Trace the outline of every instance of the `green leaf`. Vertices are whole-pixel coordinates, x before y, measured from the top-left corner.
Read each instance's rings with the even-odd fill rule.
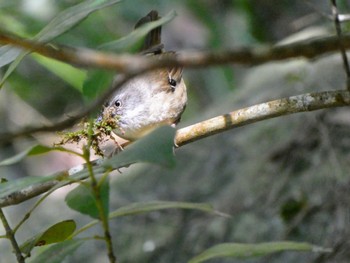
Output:
[[[12,47],[12,46],[7,45],[5,46],[1,46],[0,49],[0,68],[10,63],[16,59],[22,52],[22,50],[21,49]]]
[[[70,85],[79,91],[82,92],[83,83],[84,83],[86,76],[86,71],[74,67],[68,64],[49,58],[34,53],[30,55],[39,63],[47,69],[62,79]]]
[[[76,227],[76,223],[72,220],[66,220],[61,222],[60,222],[52,226],[43,232],[29,239],[20,246],[21,252],[25,254],[30,254],[31,250],[36,246],[42,246],[60,242],[62,242],[65,240],[75,231]]]
[[[102,163],[102,165],[109,168],[116,169],[135,163],[140,162],[144,162],[157,164],[169,167],[173,167],[175,164],[175,160],[173,150],[174,141],[175,133],[175,129],[169,126],[163,126],[158,128],[149,134],[133,143],[120,153],[107,160]]]
[[[51,181],[57,179],[57,175],[53,175],[49,176],[28,176],[24,178],[13,180],[15,181],[10,181],[0,184],[0,198],[3,198],[11,196],[11,198],[16,199],[16,192],[17,192],[29,187],[32,188],[36,185]]]
[[[69,240],[50,246],[32,259],[29,263],[48,263],[46,262],[55,263],[59,263],[63,262],[65,257],[71,254],[85,242],[85,240],[79,239],[75,239],[73,240]]]
[[[72,7],[68,8],[60,13],[46,26],[34,37],[34,40],[42,41],[44,42],[49,41],[58,36],[66,32],[86,18],[91,13],[103,8],[113,5],[122,1],[120,0],[88,0],[83,2]]]
[[[202,203],[177,202],[168,201],[153,201],[149,202],[143,202],[133,203],[129,205],[120,208],[109,214],[109,219],[120,217],[134,215],[142,214],[166,209],[184,209],[197,210],[205,212],[218,214],[223,215],[223,214],[214,210],[210,204]],[[94,220],[79,230],[75,235],[79,232],[82,232],[93,226],[99,222]]]
[[[7,54],[7,60],[9,61],[8,63],[12,62],[13,61],[4,74],[4,75],[0,83],[0,90],[7,79],[12,73],[20,63],[23,58],[29,53],[25,52],[21,52],[17,55],[15,56],[10,59],[9,60],[8,53]],[[15,54],[15,52],[12,53],[13,52],[7,51],[9,52],[13,54]],[[0,62],[2,58],[2,57],[0,54]]]
[[[273,253],[285,251],[322,251],[314,245],[307,243],[284,241],[280,242],[270,242],[255,244],[229,243],[225,243],[213,246],[190,260],[189,263],[199,263],[210,259],[228,257],[243,259],[255,257],[268,255]]]
[[[160,19],[156,21],[147,23],[136,29],[126,36],[114,41],[103,44],[98,47],[101,49],[118,52],[136,49],[135,45],[139,44],[142,39],[153,29],[165,24],[171,21],[176,15],[176,11],[172,11]]]
[[[100,218],[99,210],[96,202],[96,198],[91,188],[85,184],[81,184],[70,192],[66,197],[65,200],[67,204],[70,208],[83,214],[85,214],[97,219]],[[107,177],[102,183],[99,189],[100,190],[99,194],[103,205],[105,216],[108,216],[109,212],[109,181]]]
[[[52,151],[60,151],[72,153],[71,151],[66,149],[62,147],[50,147],[42,145],[37,145],[33,146],[16,155],[6,159],[0,162],[0,166],[6,166],[15,164],[21,161],[28,156],[30,156],[42,154]]]
[[[72,7],[68,8],[60,13],[46,26],[31,40],[34,40],[44,42],[48,42],[71,29],[93,12],[117,3],[122,1],[120,0],[88,0]],[[9,46],[3,46],[0,55],[0,61],[5,61],[6,63],[2,62],[2,65],[5,65],[11,62],[14,61],[5,73],[0,83],[0,89],[6,80],[16,68],[20,62],[29,52],[25,51],[18,53],[18,49],[13,47],[13,50],[6,48]]]
[[[92,70],[88,72],[88,77],[86,80],[83,85],[83,94],[86,98],[90,100],[95,98],[99,95],[110,86],[113,79],[114,74],[105,70]]]
[[[153,201],[151,202],[146,202],[134,203],[120,208],[110,214],[109,217],[112,218],[125,216],[141,214],[165,209],[184,209],[199,210],[205,212],[212,213],[216,212],[210,204],[202,203],[177,202],[167,201]]]

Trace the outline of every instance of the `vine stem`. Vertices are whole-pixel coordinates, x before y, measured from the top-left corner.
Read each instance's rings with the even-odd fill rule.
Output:
[[[24,263],[25,261],[25,260],[21,252],[18,244],[15,238],[15,235],[13,230],[12,230],[2,209],[0,209],[0,218],[2,222],[6,232],[6,236],[10,241],[14,250],[17,260],[18,263]]]

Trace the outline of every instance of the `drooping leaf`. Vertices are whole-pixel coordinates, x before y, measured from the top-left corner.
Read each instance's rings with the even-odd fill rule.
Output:
[[[88,185],[81,184],[70,192],[66,197],[65,200],[67,204],[70,208],[83,214],[85,214],[97,219],[100,218],[99,210],[97,206],[95,194],[94,196],[92,189]],[[108,216],[109,210],[109,181],[107,177],[102,183],[99,189],[100,190],[99,194],[101,199],[105,215]]]
[[[60,242],[62,242],[68,238],[75,230],[76,228],[76,224],[74,220],[67,220],[57,223],[49,228],[43,232],[38,234],[24,242],[20,247],[22,253],[27,254],[29,254],[34,247],[37,246],[42,246]]]
[[[134,203],[120,208],[111,213],[109,217],[112,218],[125,216],[141,214],[150,212],[155,211],[167,209],[183,209],[198,210],[210,213],[214,213],[215,211],[211,205],[206,203],[197,203],[183,202],[161,201],[154,201],[150,202],[144,202]]]
[[[4,75],[1,80],[0,85],[0,90],[7,79],[12,73],[20,63],[21,61],[28,53],[25,51],[18,53],[18,56],[15,52],[7,51],[14,55],[17,55],[9,59],[8,55],[9,53],[6,54],[7,56],[8,63],[12,63],[10,65],[4,74]],[[2,58],[1,57],[3,56],[0,56],[0,62]]]
[[[298,252],[308,251],[310,252],[316,249],[318,251],[322,251],[321,249],[311,244],[302,242],[280,241],[282,242],[270,242],[255,244],[229,243],[225,243],[213,246],[190,260],[189,263],[198,263],[203,262],[210,259],[228,257],[243,259],[261,256],[265,256],[273,253],[285,251],[300,251]]]
[[[111,219],[119,217],[136,215],[141,214],[167,209],[184,209],[197,210],[209,213],[214,213],[220,215],[227,216],[213,209],[213,208],[210,204],[202,203],[179,202],[167,201],[151,201],[149,202],[143,202],[133,203],[129,205],[121,207],[114,211],[109,214],[109,218]],[[94,220],[81,229],[85,230],[91,227],[98,223],[98,221]]]
[[[100,49],[112,51],[117,52],[128,51],[132,51],[136,50],[135,46],[139,46],[138,45],[143,38],[153,29],[157,27],[165,24],[169,22],[176,16],[176,11],[172,11],[168,13],[168,14],[156,21],[151,22],[147,23],[136,29],[126,36],[119,39],[118,40],[106,43],[99,46]]]
[[[73,240],[69,240],[55,244],[42,251],[41,253],[34,257],[30,261],[30,263],[48,263],[46,262],[55,263],[59,263],[64,262],[64,258],[69,255],[73,254],[73,252],[81,246],[85,241],[86,240],[80,239],[75,239]]]
[[[66,32],[75,26],[83,20],[89,15],[94,12],[98,10],[122,1],[120,0],[87,0],[83,2],[72,7],[68,8],[60,13],[31,40],[44,42],[48,42]],[[0,89],[6,80],[11,74],[15,69],[23,58],[29,53],[28,51],[18,52],[19,48],[14,48],[8,49],[8,46],[4,46],[0,52],[0,57],[1,65],[3,66],[14,61],[5,73],[0,83]]]
[[[175,133],[175,129],[169,126],[163,126],[158,128],[149,134],[133,143],[120,153],[107,160],[102,163],[103,166],[110,168],[116,169],[135,163],[139,162],[143,162],[152,163],[169,167],[173,167],[175,165],[175,161],[173,149]]]
[[[81,92],[82,92],[83,83],[84,83],[86,76],[86,71],[74,67],[68,64],[49,58],[34,53],[30,55],[37,61],[37,62],[56,75],[76,89]]]
[[[36,145],[27,149],[22,152],[15,155],[0,162],[0,166],[6,166],[15,164],[21,161],[28,156],[32,156],[46,153],[52,151],[60,151],[72,153],[73,152],[62,147],[51,147],[43,145]]]
[[[16,59],[23,51],[21,49],[12,47],[8,45],[0,47],[0,68],[10,63]]]
[[[97,70],[91,70],[88,74],[88,76],[86,80],[83,84],[83,94],[86,98],[90,100],[95,98],[111,85],[114,73],[104,70],[99,70],[95,69]]]
[[[73,27],[79,23],[92,13],[103,8],[113,5],[122,1],[120,0],[87,0],[67,9],[58,14],[58,15],[34,37],[34,40],[42,41],[44,42],[49,41],[71,29]]]

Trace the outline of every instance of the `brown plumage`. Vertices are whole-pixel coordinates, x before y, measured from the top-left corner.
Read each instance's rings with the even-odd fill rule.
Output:
[[[130,140],[135,140],[143,136],[158,126],[166,124],[170,125],[174,125],[178,123],[186,106],[187,98],[186,86],[182,77],[183,69],[178,67],[154,70],[138,76],[130,80],[117,90],[105,107],[103,115],[111,115],[117,119],[118,128],[113,131],[121,137]],[[176,56],[175,52],[164,52],[161,40],[161,27],[157,27],[150,32],[145,38],[143,45],[140,52],[148,56],[155,56],[159,57],[166,56]],[[149,14],[138,21],[135,28],[149,22],[159,20],[158,12],[153,10]]]

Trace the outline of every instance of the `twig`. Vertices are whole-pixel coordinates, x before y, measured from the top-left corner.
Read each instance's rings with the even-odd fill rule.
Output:
[[[175,139],[176,148],[201,139],[227,130],[232,129],[263,120],[295,113],[313,111],[328,108],[346,106],[350,106],[350,92],[345,90],[340,90],[336,91],[329,91],[314,93],[309,93],[280,99],[255,105],[216,117],[178,130]],[[80,173],[79,179],[87,178],[88,174],[82,172],[84,166],[79,166],[63,172],[59,173],[53,177],[52,181],[47,182],[42,184],[38,184],[10,194],[6,197],[0,198],[0,207],[3,207],[20,203],[33,197],[41,194],[47,191],[59,183],[63,183],[57,178],[61,178],[64,174],[73,177]],[[98,161],[92,163],[100,169],[98,172],[102,174],[106,172],[106,168],[98,166]]]
[[[15,238],[14,232],[12,230],[1,208],[0,211],[0,218],[5,229],[7,238],[9,239],[11,243],[15,253],[17,260],[18,263],[24,263],[25,261],[23,256],[21,252],[18,244]]]
[[[336,0],[329,0],[331,1],[332,9],[332,13],[335,26],[338,38],[339,38],[339,47],[341,54],[343,62],[343,64],[347,79],[346,86],[347,84],[347,89],[350,90],[350,69],[349,64],[346,53],[346,49],[342,41],[343,37],[340,23],[339,19],[339,15],[337,7]]]

